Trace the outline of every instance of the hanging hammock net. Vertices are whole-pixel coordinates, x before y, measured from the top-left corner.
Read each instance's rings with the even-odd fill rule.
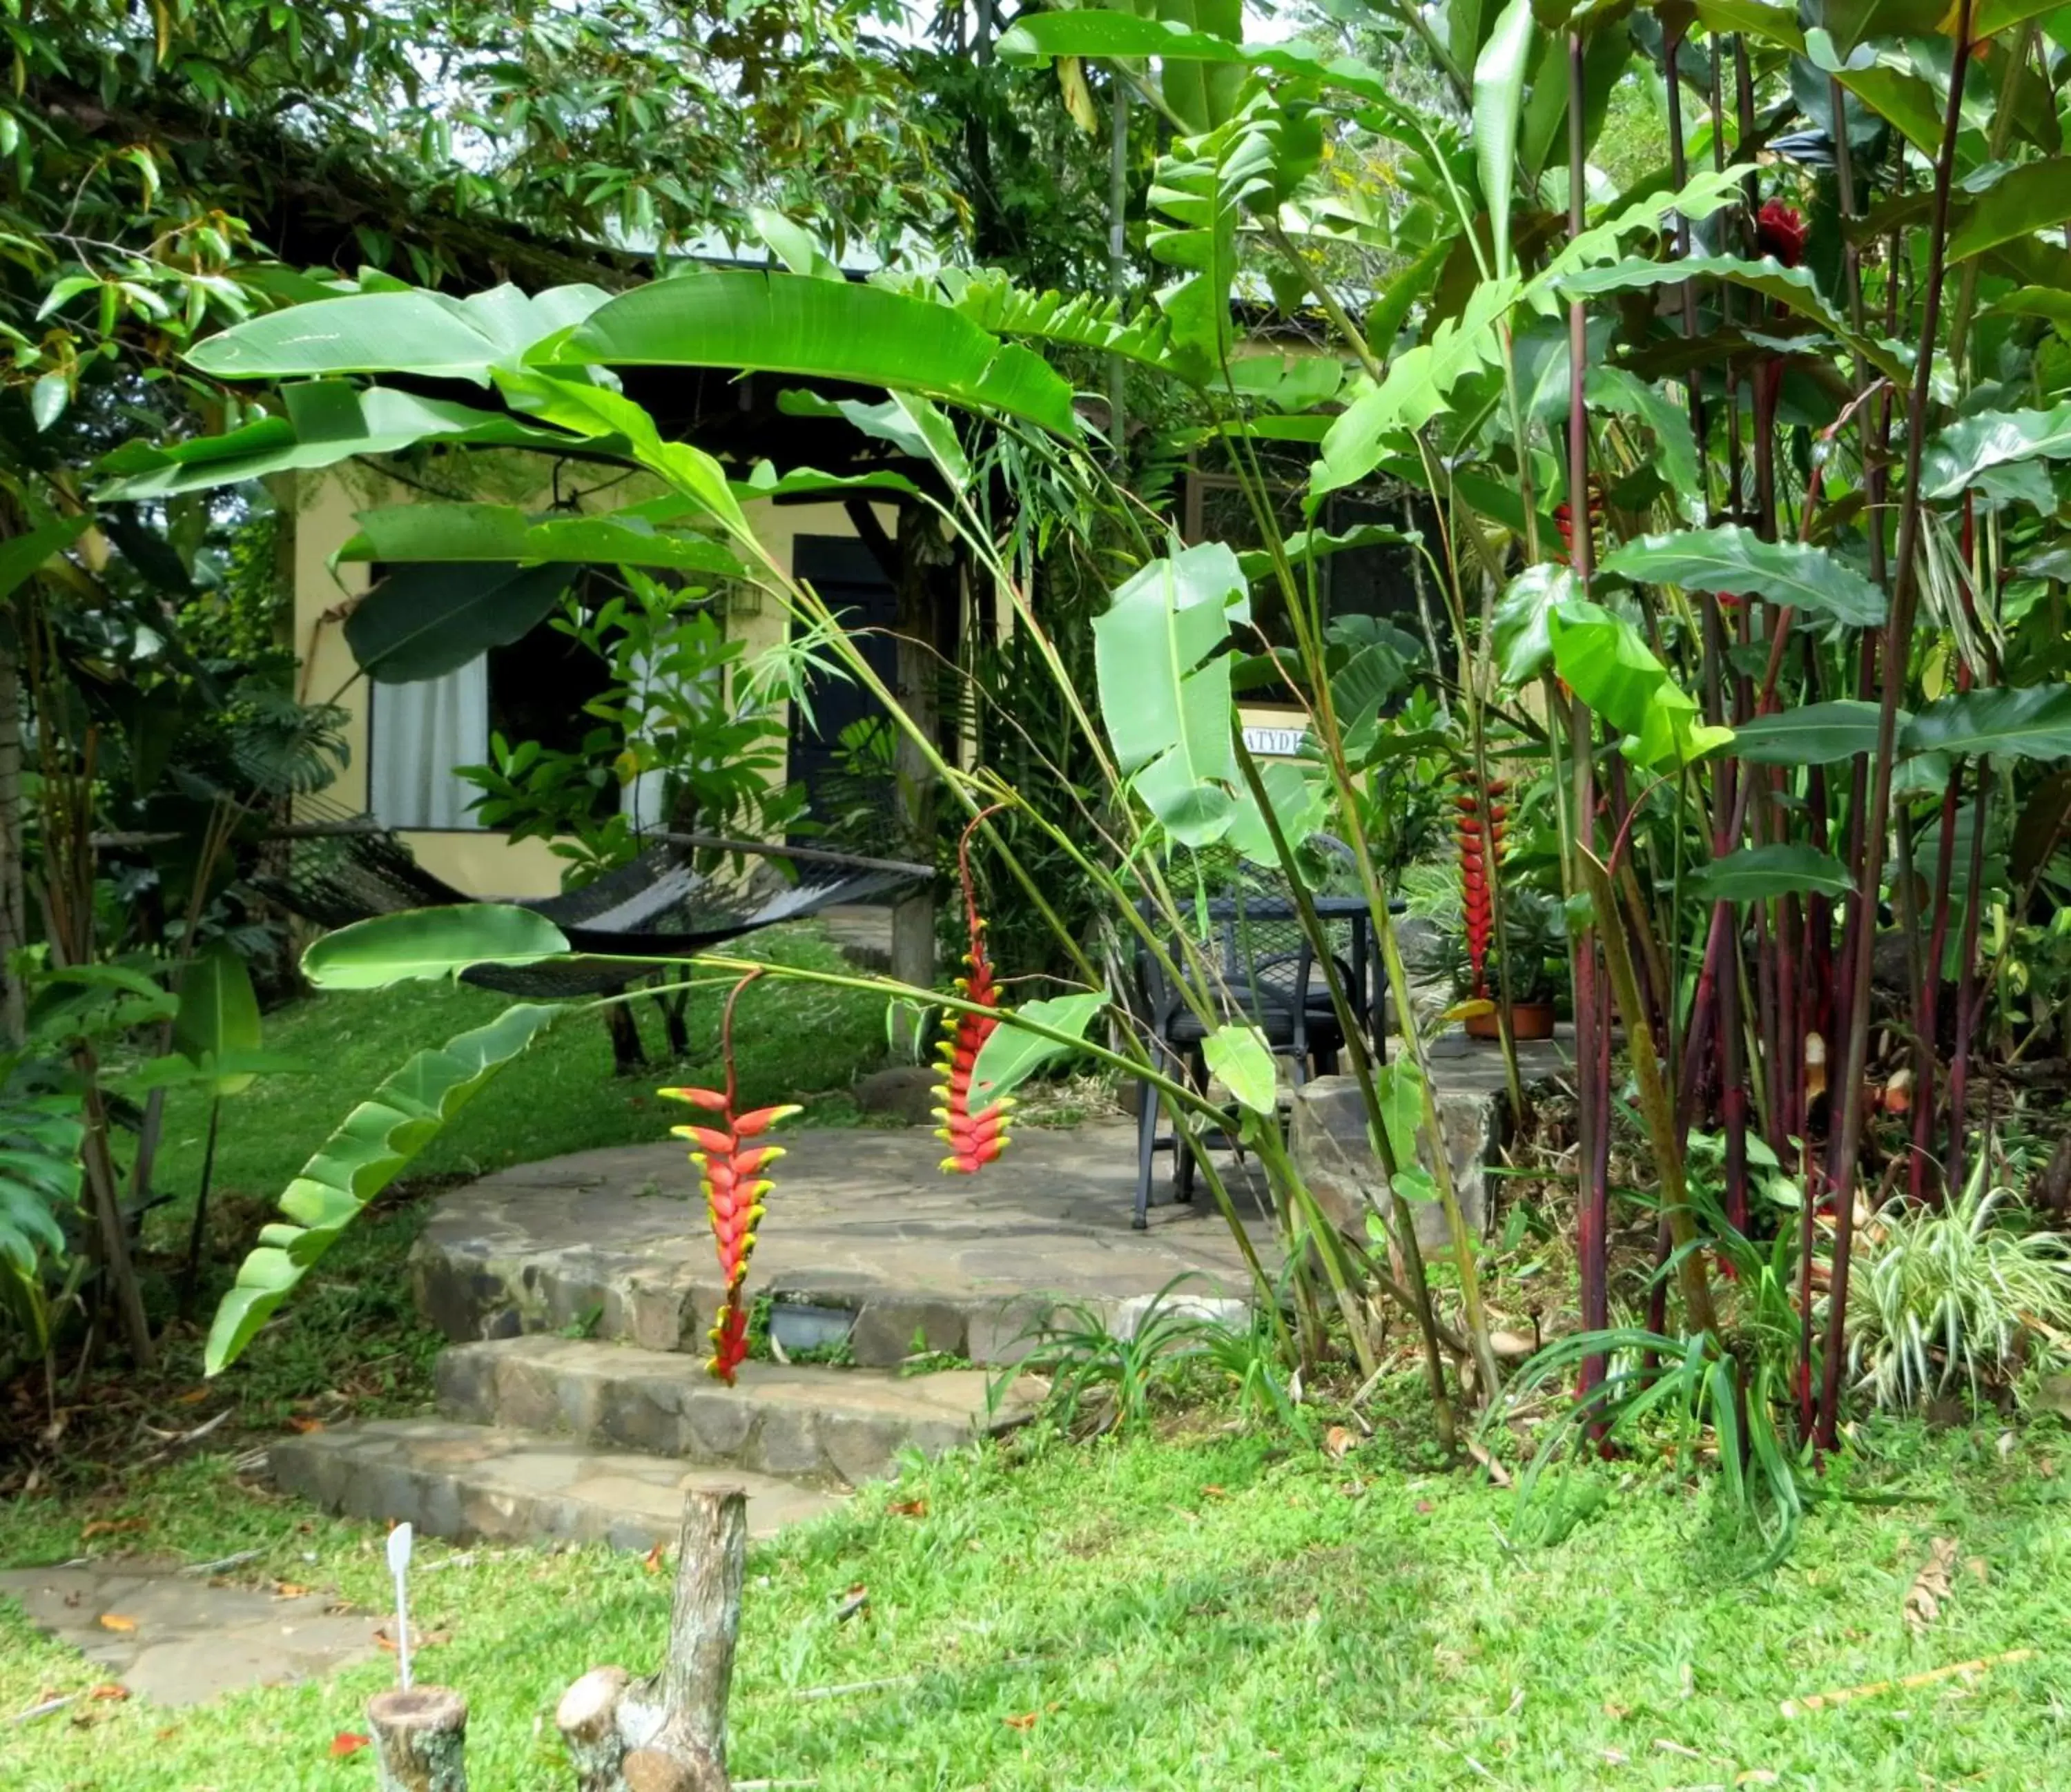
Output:
[[[923,864],[699,834],[665,834],[637,859],[578,889],[517,903],[554,922],[578,953],[649,962],[474,966],[462,973],[464,981],[519,997],[542,1000],[613,992],[671,967],[662,961],[695,954],[771,925],[806,917],[838,905],[886,903],[929,881],[935,874]],[[289,842],[282,861],[252,884],[304,917],[332,929],[379,915],[478,900],[425,871],[395,834],[333,809],[338,831]],[[320,821],[326,806],[303,802],[301,813]],[[751,875],[740,867],[751,859],[769,868]]]

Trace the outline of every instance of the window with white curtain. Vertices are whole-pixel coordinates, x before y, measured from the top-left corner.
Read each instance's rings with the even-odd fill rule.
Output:
[[[575,752],[600,723],[582,707],[607,688],[609,671],[594,654],[559,630],[543,624],[513,643],[501,646],[439,678],[405,684],[380,683],[371,687],[369,759],[370,812],[385,827],[418,830],[470,830],[482,826],[472,810],[481,788],[458,775],[457,768],[488,763],[492,732],[513,744],[532,739],[551,748]],[[659,827],[666,823],[664,774],[651,772],[621,787],[617,803],[639,829]]]
[[[483,764],[488,758],[490,726],[490,669],[486,654],[440,678],[404,684],[373,686],[370,711],[369,807],[374,818],[388,828],[424,830],[478,827],[470,808],[479,788],[457,776],[457,767]]]

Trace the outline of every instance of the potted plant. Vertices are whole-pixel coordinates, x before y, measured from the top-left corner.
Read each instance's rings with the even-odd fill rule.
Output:
[[[1405,939],[1405,953],[1413,949],[1427,975],[1446,978],[1469,1035],[1486,1040],[1499,1037],[1496,1005],[1502,999],[1504,970],[1507,969],[1513,1037],[1522,1040],[1550,1037],[1566,974],[1565,919],[1558,901],[1532,887],[1511,882],[1503,888],[1504,938],[1499,945],[1495,939],[1492,917],[1471,928],[1459,867],[1426,863],[1410,867],[1401,884],[1413,921],[1429,924]]]
[[[1542,892],[1513,885],[1503,890],[1503,935],[1486,966],[1483,986],[1473,988],[1462,940],[1460,971],[1455,979],[1466,999],[1486,1002],[1487,1006],[1465,1016],[1465,1031],[1474,1038],[1495,1039],[1501,1036],[1497,1004],[1502,1000],[1507,970],[1511,1036],[1520,1041],[1551,1037],[1556,1020],[1556,1003],[1566,972],[1565,918],[1559,904]]]

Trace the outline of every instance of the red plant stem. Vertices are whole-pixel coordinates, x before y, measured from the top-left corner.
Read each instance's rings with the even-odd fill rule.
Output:
[[[1578,1081],[1578,1196],[1577,1245],[1582,1327],[1586,1332],[1608,1330],[1608,1184],[1598,1165],[1607,1164],[1608,1029],[1603,1026],[1596,927],[1579,930],[1572,938]],[[1593,574],[1593,513],[1589,482],[1589,452],[1585,392],[1587,350],[1585,309],[1580,299],[1571,301],[1569,315],[1569,381],[1567,446],[1567,495],[1573,522],[1571,564],[1578,584],[1586,594]],[[1572,31],[1567,40],[1569,138],[1569,231],[1573,240],[1586,228],[1586,148],[1583,39]],[[1570,710],[1573,850],[1578,855],[1594,848],[1593,720],[1587,706],[1577,698]],[[1578,1394],[1585,1399],[1603,1380],[1605,1359],[1591,1355],[1580,1365]],[[1622,925],[1614,913],[1596,917],[1599,928]],[[1578,859],[1571,887],[1581,888]]]
[[[1856,1177],[1864,1122],[1860,1093],[1867,1066],[1875,916],[1889,821],[1898,709],[1904,687],[1919,586],[1918,548],[1921,510],[1921,474],[1935,342],[1939,334],[1955,154],[1962,124],[1962,100],[1972,51],[1972,0],[1958,0],[1947,108],[1936,166],[1919,349],[1908,403],[1905,437],[1905,482],[1895,557],[1893,595],[1887,626],[1878,733],[1858,880],[1858,938],[1851,963],[1847,1040],[1836,1093],[1843,1117],[1833,1156],[1835,1228],[1816,1438],[1821,1449],[1832,1449],[1838,1442]]]
[[[1913,1148],[1909,1168],[1909,1193],[1915,1201],[1926,1198],[1926,1176],[1937,1101],[1936,1076],[1939,1035],[1939,1000],[1947,942],[1949,899],[1952,884],[1956,826],[1962,779],[1961,763],[1953,769],[1942,801],[1938,834],[1932,923],[1919,1009],[1913,1019],[1916,1038]]]
[[[1951,1053],[1948,1083],[1950,1134],[1946,1168],[1946,1187],[1960,1192],[1965,1178],[1966,1156],[1967,1085],[1972,1040],[1986,990],[1976,989],[1977,950],[1982,902],[1986,811],[1989,796],[1989,758],[1981,755],[1977,760],[1964,918],[1956,1001],[1956,1031]]]
[[[1802,938],[1802,919],[1800,901],[1796,894],[1786,894],[1780,902],[1775,942],[1778,1033],[1785,1053],[1777,1081],[1778,1097],[1771,1143],[1781,1162],[1788,1162],[1790,1138],[1801,1134],[1798,1093],[1804,1060],[1798,949]]]

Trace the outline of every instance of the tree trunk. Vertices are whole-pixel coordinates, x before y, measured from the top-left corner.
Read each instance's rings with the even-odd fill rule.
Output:
[[[727,1709],[739,1623],[746,1542],[745,1493],[738,1488],[686,1491],[666,1656],[658,1672],[637,1683],[616,1666],[594,1669],[569,1687],[555,1713],[582,1792],[728,1792],[731,1784],[725,1762]]]
[[[12,968],[15,954],[27,945],[21,797],[23,752],[20,666],[17,655],[13,615],[0,616],[0,1045],[18,1047],[26,1035],[26,1001],[23,985]]]
[[[464,1757],[468,1707],[458,1692],[445,1687],[420,1687],[408,1690],[392,1690],[376,1695],[369,1703],[367,1713],[375,1742],[378,1792],[468,1792]]]

